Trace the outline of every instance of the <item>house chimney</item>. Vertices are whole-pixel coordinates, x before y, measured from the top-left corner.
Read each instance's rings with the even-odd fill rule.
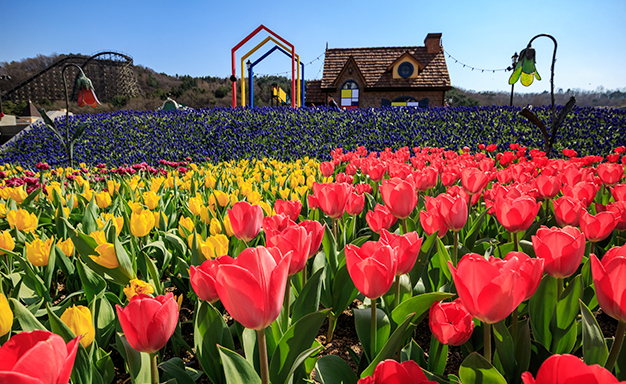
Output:
[[[427,53],[432,54],[440,52],[442,50],[441,45],[441,39],[442,33],[429,33],[426,37],[424,41],[425,46],[427,49]]]

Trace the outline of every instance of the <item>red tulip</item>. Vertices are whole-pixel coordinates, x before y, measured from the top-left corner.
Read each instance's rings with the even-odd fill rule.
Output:
[[[224,256],[213,259],[208,259],[199,266],[191,266],[189,270],[191,286],[200,299],[213,303],[219,299],[216,288],[216,278],[219,265],[228,263],[232,263],[232,258]]]
[[[393,248],[382,242],[366,241],[361,248],[351,244],[345,246],[345,256],[348,272],[357,289],[365,296],[371,299],[379,298],[389,290],[394,280],[397,266]]]
[[[377,182],[381,181],[386,173],[387,171],[387,166],[386,164],[381,162],[377,162],[369,167],[368,171],[368,175],[372,181]]]
[[[426,200],[426,211],[421,211],[419,217],[420,223],[425,233],[429,236],[438,231],[438,237],[441,238],[447,233],[448,229],[444,222],[439,215],[439,211],[438,207],[439,201],[436,199],[429,196],[425,196]]]
[[[248,242],[256,237],[260,231],[263,220],[263,209],[258,205],[252,205],[245,201],[241,201],[234,204],[231,209],[228,209],[228,214],[233,232],[236,238]]]
[[[277,318],[282,308],[290,261],[290,256],[282,257],[278,248],[267,248],[261,246],[254,248],[246,248],[232,263],[221,265],[218,272],[216,288],[221,302],[232,317],[246,328],[257,330],[263,330]],[[276,260],[280,260],[277,264]]]
[[[366,214],[366,222],[373,232],[380,233],[382,229],[389,229],[392,225],[396,223],[397,219],[385,205],[379,204],[375,206],[373,211],[368,211]]]
[[[536,217],[541,206],[542,205],[533,198],[526,196],[523,196],[513,199],[502,198],[497,200],[495,205],[496,211],[496,216],[501,225],[508,231],[514,233],[528,229]]]
[[[560,190],[561,186],[561,182],[559,178],[555,176],[549,176],[541,174],[535,180],[535,184],[541,198],[546,199],[552,198],[556,196]]]
[[[615,200],[616,201],[622,201],[626,200],[626,184],[617,184],[611,188],[611,193]]]
[[[311,238],[311,245],[308,254],[308,258],[315,256],[318,252],[324,236],[326,226],[324,225],[322,226],[318,221],[312,220],[306,220],[297,224],[306,229],[308,234]]]
[[[346,204],[352,190],[351,186],[346,183],[328,183],[324,184],[314,184],[313,188],[315,197],[316,197],[319,208],[332,219],[336,219],[340,217],[344,214]]]
[[[533,248],[537,257],[545,260],[545,264],[544,269],[547,274],[556,278],[564,278],[573,275],[579,267],[584,255],[585,247],[585,236],[576,227],[567,226],[561,229],[556,227],[549,228],[542,226],[532,238]]]
[[[439,201],[438,208],[439,216],[448,229],[454,232],[460,231],[466,223],[468,215],[468,208],[466,200],[460,196],[454,197],[448,194],[441,194],[437,197],[438,203]]]
[[[301,271],[306,264],[311,246],[311,237],[305,228],[295,225],[297,226],[290,226],[283,231],[266,240],[266,247],[275,247],[279,249],[281,258],[291,252],[290,263],[288,275],[291,276]],[[277,264],[280,260],[276,260]]]
[[[365,196],[361,194],[352,193],[348,199],[346,206],[346,212],[351,216],[355,216],[360,214],[364,208]]]
[[[626,322],[626,279],[624,279],[626,271],[626,246],[611,248],[603,257],[601,261],[593,254],[590,256],[591,262],[591,269],[598,302],[603,311],[610,316],[622,322]]]
[[[485,323],[492,324],[500,321],[507,317],[525,299],[527,291],[526,283],[520,272],[521,262],[518,257],[513,257],[508,261],[495,263],[488,261],[482,256],[474,253],[463,255],[458,265],[456,269],[449,260],[448,262],[459,297],[465,306],[472,315]]]
[[[281,214],[288,217],[291,220],[295,222],[300,214],[302,205],[299,201],[288,201],[277,199],[274,204],[274,208],[277,214]]]
[[[311,194],[307,195],[307,201],[309,209],[318,209],[319,207],[319,205],[317,199],[318,198],[314,195]]]
[[[116,306],[116,310],[120,324],[129,343],[134,349],[140,352],[153,353],[163,348],[174,332],[178,321],[178,305],[170,291],[166,296],[160,295],[155,298],[153,298],[145,294],[137,294],[132,297],[126,307]]]
[[[526,294],[523,301],[530,299],[533,296],[539,285],[543,276],[545,259],[533,258],[522,252],[509,252],[504,259],[505,262],[515,257],[519,259],[521,263],[518,270],[524,280],[524,284],[526,287]],[[492,262],[497,264],[497,258],[493,258]]]
[[[452,302],[435,302],[431,307],[429,313],[429,327],[432,333],[441,344],[457,346],[461,345],[468,341],[472,334],[475,324],[472,316],[463,304],[458,298]]]
[[[329,177],[333,175],[334,171],[334,165],[330,162],[324,162],[320,163],[320,170],[323,176],[325,177]]]
[[[560,197],[560,198],[553,200],[553,208],[557,224],[562,227],[569,226],[573,226],[575,227],[579,225],[579,220],[582,209],[586,206],[586,202],[582,202],[573,198],[565,196]]]
[[[577,383],[592,384],[610,384],[619,383],[619,380],[606,369],[596,364],[588,366],[578,357],[567,354],[561,355],[553,355],[546,359],[540,367],[535,379],[530,372],[523,372],[522,379],[524,384],[573,384]]]
[[[429,381],[417,363],[413,360],[409,360],[399,363],[396,360],[388,359],[377,364],[372,376],[368,376],[360,379],[356,384],[438,384],[434,381]]]
[[[419,254],[423,239],[418,236],[417,232],[412,232],[402,235],[391,233],[384,229],[382,229],[380,235],[380,241],[386,243],[392,247],[395,251],[397,267],[396,276],[398,276],[409,273],[413,267]]]
[[[79,107],[84,107],[82,106],[88,105],[92,107],[96,107],[99,103],[98,99],[97,98],[93,89],[79,89],[78,94],[78,99],[77,103]]]
[[[265,236],[266,240],[274,236],[283,231],[288,227],[296,224],[286,216],[281,214],[277,214],[272,216],[266,217],[263,218],[262,226]]]
[[[562,190],[564,196],[568,196],[573,198],[577,200],[586,202],[587,207],[594,200],[597,192],[597,188],[595,184],[588,182],[578,182],[575,186],[564,185],[561,190]]]
[[[413,178],[415,185],[417,191],[423,192],[435,187],[437,183],[438,177],[438,172],[436,168],[430,166],[426,167],[420,171],[413,172]]]
[[[621,180],[624,175],[624,166],[620,164],[612,163],[600,163],[597,168],[597,173],[599,177],[604,184],[608,186],[613,186],[617,184]]]
[[[464,168],[460,174],[462,185],[466,192],[471,195],[475,194],[479,192],[488,184],[489,180],[485,173],[480,170],[476,168]]]
[[[402,219],[407,218],[415,208],[417,204],[417,195],[414,184],[412,182],[398,178],[393,178],[391,179],[383,180],[380,190],[381,195],[385,204],[393,214],[396,217]]]
[[[68,384],[72,371],[81,335],[66,344],[62,337],[46,330],[35,330],[30,332],[20,332],[12,337],[0,347],[0,383],[15,384]]]
[[[580,218],[580,227],[586,238],[591,242],[598,242],[608,237],[616,227],[617,221],[614,213],[610,211],[600,212],[595,215],[589,214],[586,209],[583,209]]]

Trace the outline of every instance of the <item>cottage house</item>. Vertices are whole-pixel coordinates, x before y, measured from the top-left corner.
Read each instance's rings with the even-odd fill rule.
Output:
[[[326,50],[322,80],[308,81],[306,85],[306,96],[305,105],[315,105],[328,104],[331,97],[342,108],[346,109],[388,106],[444,106],[445,92],[452,88],[441,42],[442,33],[430,33],[425,37],[424,46],[363,48],[335,48]]]

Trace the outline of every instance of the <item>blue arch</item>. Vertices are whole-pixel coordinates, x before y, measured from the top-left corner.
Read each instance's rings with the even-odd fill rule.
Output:
[[[248,76],[250,83],[250,87],[249,98],[250,96],[249,104],[252,109],[254,107],[253,98],[253,68],[263,60],[275,51],[279,50],[283,53],[289,57],[291,57],[291,53],[286,52],[286,51],[277,45],[269,50],[258,59],[252,63],[250,65],[248,69]],[[301,67],[301,102],[300,106],[304,106],[305,94],[304,68],[304,63],[300,61]]]

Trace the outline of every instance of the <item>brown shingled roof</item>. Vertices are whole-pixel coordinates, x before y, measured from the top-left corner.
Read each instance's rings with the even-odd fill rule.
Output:
[[[451,88],[451,83],[443,51],[428,54],[426,47],[420,46],[417,47],[388,47],[366,48],[338,48],[326,50],[321,88],[326,89],[336,88],[334,82],[339,75],[347,60],[352,56],[366,82],[366,88],[394,88],[398,87],[417,88]],[[407,78],[393,79],[391,71],[388,71],[389,66],[405,53],[411,55],[425,67],[417,78]]]
[[[326,104],[326,100],[324,92],[320,89],[321,80],[312,80],[306,81],[305,90],[305,104],[310,104],[312,103],[316,105],[322,105]]]

